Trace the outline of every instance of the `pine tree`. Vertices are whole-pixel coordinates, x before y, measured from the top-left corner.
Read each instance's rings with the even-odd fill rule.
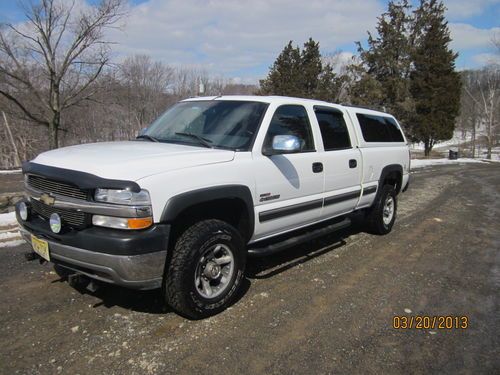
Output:
[[[323,64],[318,42],[316,42],[310,37],[301,51],[298,47],[293,47],[292,40],[287,44],[274,63],[266,79],[260,81],[260,89],[259,93],[263,95],[278,95],[291,96],[329,101],[337,101],[341,90],[343,77],[338,77],[329,64]]]
[[[411,92],[415,102],[415,114],[411,130],[413,138],[424,143],[425,147],[425,156],[429,155],[436,141],[451,139],[455,125],[455,120],[459,112],[461,85],[460,76],[455,70],[455,61],[458,55],[448,47],[451,40],[447,22],[444,15],[445,8],[442,2],[435,0],[422,0],[415,13],[414,26],[413,31],[415,47],[412,54],[414,68],[411,74]]]
[[[378,18],[377,31],[377,37],[368,32],[368,49],[363,48],[360,42],[356,42],[361,61],[361,66],[351,66],[351,73],[356,78],[350,92],[352,100],[355,104],[366,104],[395,113],[403,124],[407,122],[413,107],[409,87],[409,74],[411,66],[411,46],[409,37],[410,21],[409,11],[410,7],[408,0],[403,0],[399,2],[389,1],[388,10]]]
[[[312,38],[310,38],[304,45],[301,55],[301,69],[302,87],[303,96],[307,98],[314,98],[318,88],[320,76],[323,70],[319,48],[319,43],[315,42]]]
[[[302,79],[301,68],[301,55],[299,47],[293,47],[291,40],[279,55],[271,68],[267,78],[260,81],[260,94],[266,95],[300,96]]]

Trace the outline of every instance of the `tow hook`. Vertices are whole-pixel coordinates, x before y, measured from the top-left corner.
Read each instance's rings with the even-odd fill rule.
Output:
[[[91,292],[94,293],[99,289],[99,285],[96,281],[92,280],[91,279],[86,288]]]
[[[76,273],[67,276],[67,279],[70,286],[76,288],[85,288],[89,291],[93,293],[97,291],[99,288],[99,283],[94,280],[91,279],[84,275]]]
[[[29,261],[39,260],[39,263],[42,264],[47,263],[47,261],[36,253],[34,252],[26,252],[24,255],[26,260]]]

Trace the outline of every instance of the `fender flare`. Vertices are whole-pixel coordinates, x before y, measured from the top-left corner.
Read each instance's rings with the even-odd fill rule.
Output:
[[[403,168],[401,165],[397,164],[391,164],[386,166],[382,169],[381,174],[379,179],[378,190],[379,191],[380,191],[383,184],[383,182],[388,175],[393,172],[398,172],[400,175],[400,179],[396,193],[397,194],[399,193],[402,187]],[[378,192],[377,193],[377,198],[378,196]]]
[[[198,189],[179,194],[172,197],[167,201],[163,210],[161,218],[161,222],[168,222],[172,223],[182,211],[197,204],[210,202],[219,199],[238,199],[244,202],[248,213],[248,221],[250,229],[250,236],[252,236],[255,229],[255,219],[253,199],[250,189],[244,185],[223,185],[221,186],[217,186]]]

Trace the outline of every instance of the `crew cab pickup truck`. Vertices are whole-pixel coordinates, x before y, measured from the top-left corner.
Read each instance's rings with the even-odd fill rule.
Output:
[[[233,302],[243,280],[247,255],[266,255],[329,230],[338,229],[349,224],[349,213],[362,210],[368,231],[380,235],[391,231],[396,217],[397,195],[408,186],[410,161],[408,144],[396,119],[387,113],[299,98],[255,96],[193,97],[175,104],[132,141],[83,144],[45,152],[23,165],[27,198],[17,205],[16,211],[22,234],[40,257],[76,274],[91,279],[137,289],[162,288],[166,302],[181,315],[196,319],[216,314]]]

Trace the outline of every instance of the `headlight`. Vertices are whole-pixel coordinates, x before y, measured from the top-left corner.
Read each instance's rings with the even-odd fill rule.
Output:
[[[143,229],[147,228],[151,226],[153,222],[152,217],[136,218],[126,218],[114,217],[98,215],[94,215],[92,218],[93,225],[111,228],[131,230],[138,229]]]
[[[128,205],[151,205],[150,198],[148,191],[142,190],[137,193],[127,190],[105,189],[97,188],[94,197],[96,201],[110,203]]]

